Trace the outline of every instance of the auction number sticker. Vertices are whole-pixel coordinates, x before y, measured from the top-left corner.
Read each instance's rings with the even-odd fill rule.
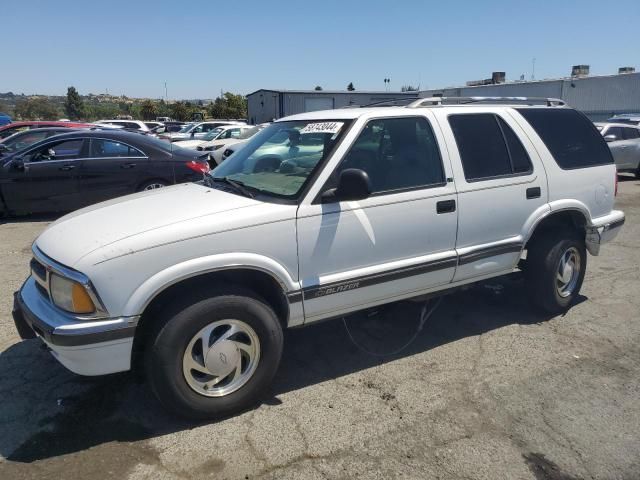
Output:
[[[300,131],[301,134],[312,133],[331,133],[333,134],[338,133],[344,124],[343,122],[324,122],[320,123],[312,123],[308,124],[303,128]]]

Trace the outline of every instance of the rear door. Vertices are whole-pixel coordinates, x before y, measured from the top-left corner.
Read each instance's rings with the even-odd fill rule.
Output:
[[[448,110],[436,112],[441,125],[452,147],[450,152],[459,201],[459,223],[456,247],[459,258],[454,283],[510,270],[517,264],[523,245],[527,224],[535,218],[540,218],[549,209],[546,205],[548,197],[546,175],[543,165],[529,140],[506,109],[474,107],[473,111]]]
[[[86,148],[85,139],[73,139],[49,142],[34,149],[28,150],[20,157],[24,165],[20,168],[12,167],[10,171],[11,182],[3,188],[5,198],[10,210],[17,212],[30,212],[34,213],[72,210],[77,208],[81,205],[78,187],[78,177],[83,157],[86,156]]]
[[[142,181],[144,173],[147,167],[148,158],[141,150],[128,144],[116,140],[103,138],[90,138],[89,143],[88,156],[83,162],[79,177],[79,189],[84,205],[89,205],[119,196],[135,192]]]

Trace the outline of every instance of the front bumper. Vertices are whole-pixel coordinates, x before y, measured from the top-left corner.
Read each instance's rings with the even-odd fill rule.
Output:
[[[99,375],[129,370],[131,363],[131,355],[134,335],[138,317],[115,318],[100,320],[80,320],[56,308],[37,290],[35,280],[30,276],[19,292],[14,293],[13,317],[18,332],[23,339],[38,337],[44,341],[58,360],[71,371],[83,375]]]
[[[585,240],[587,249],[592,255],[596,256],[599,254],[601,245],[612,240],[617,236],[625,222],[625,214],[621,211],[615,210],[604,217],[594,219],[593,223],[587,230]]]

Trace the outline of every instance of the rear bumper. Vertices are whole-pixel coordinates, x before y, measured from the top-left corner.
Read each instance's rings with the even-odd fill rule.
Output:
[[[625,214],[621,211],[615,210],[604,217],[600,217],[594,220],[591,226],[587,227],[587,231],[585,239],[588,251],[593,255],[598,255],[600,251],[600,246],[612,240],[617,236],[625,222]]]
[[[134,317],[110,319],[95,321],[79,320],[58,310],[36,289],[35,282],[30,276],[19,292],[14,293],[13,319],[18,332],[23,339],[39,337],[51,350],[53,355],[67,368],[77,374],[93,376],[130,370],[133,338],[138,318]]]

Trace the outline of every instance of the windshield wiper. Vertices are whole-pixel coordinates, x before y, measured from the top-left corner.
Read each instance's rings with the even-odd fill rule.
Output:
[[[232,186],[236,190],[245,196],[251,198],[255,198],[255,196],[247,186],[243,183],[239,181],[231,179],[227,176],[223,177],[219,177],[209,176],[214,182],[218,182],[225,183]]]

